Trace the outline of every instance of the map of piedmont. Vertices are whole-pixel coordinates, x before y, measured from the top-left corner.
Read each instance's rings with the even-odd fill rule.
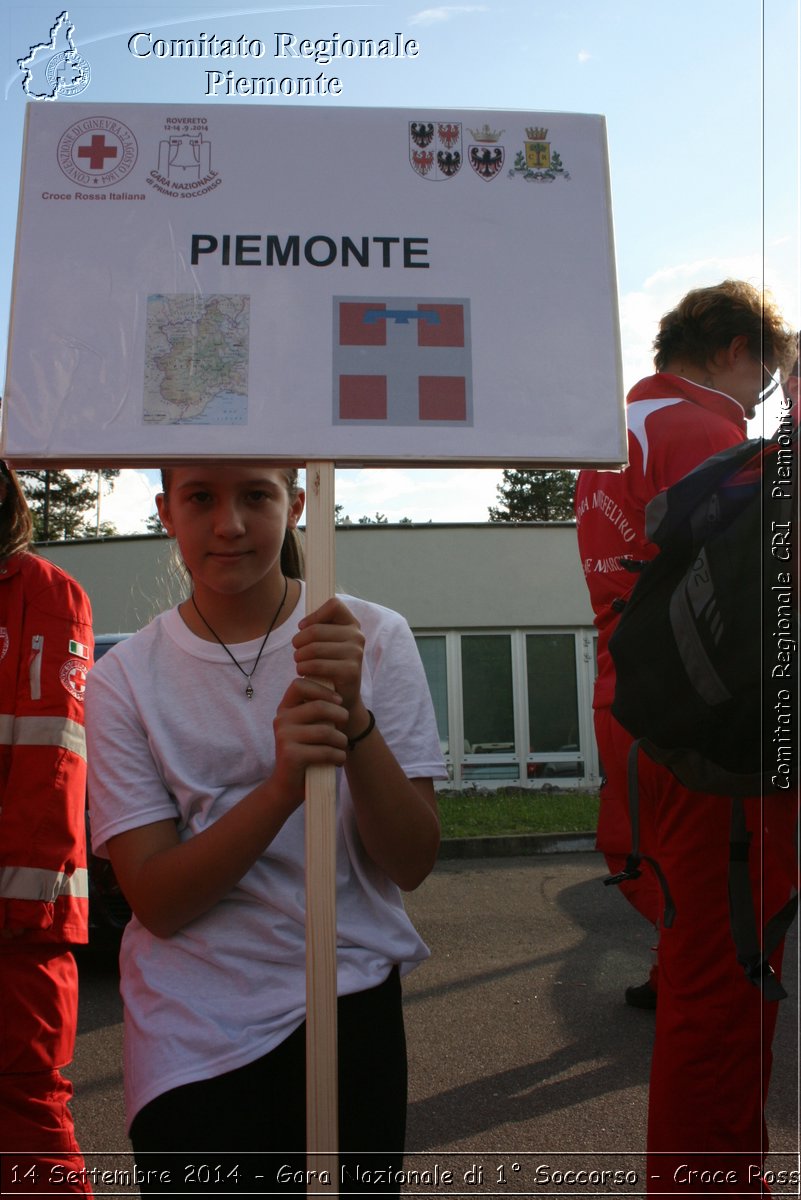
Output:
[[[60,94],[68,95],[82,91],[87,81],[85,75],[88,65],[78,52],[73,37],[74,25],[69,23],[69,13],[65,10],[59,15],[50,31],[50,40],[31,47],[30,55],[18,61],[18,65],[23,72],[23,87],[28,96],[35,99],[55,100]]]
[[[149,295],[147,306],[144,387],[144,423],[222,425],[247,424],[250,317],[250,297],[241,295]]]

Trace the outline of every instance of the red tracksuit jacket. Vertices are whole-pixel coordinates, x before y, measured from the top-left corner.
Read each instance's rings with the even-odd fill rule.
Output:
[[[84,943],[87,939],[88,898],[85,835],[86,762],[83,697],[86,672],[91,665],[93,645],[90,602],[81,587],[60,569],[31,553],[22,553],[0,561],[0,930],[18,933],[6,945],[35,942]]]
[[[620,566],[620,557],[643,561],[654,557],[658,549],[645,538],[645,507],[656,494],[669,487],[711,455],[746,439],[745,411],[731,397],[672,374],[661,373],[640,381],[627,396],[629,466],[622,472],[586,470],[579,474],[575,503],[579,549],[598,631],[598,674],[593,705],[597,708],[610,706],[614,697],[614,666],[607,644],[620,615],[614,601],[626,598],[636,583],[637,575]]]

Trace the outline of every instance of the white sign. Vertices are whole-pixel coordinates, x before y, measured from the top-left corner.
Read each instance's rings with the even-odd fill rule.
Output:
[[[40,104],[28,106],[3,429],[4,453],[17,464],[150,464],[187,458],[265,457],[296,462],[539,465],[620,465],[625,459],[625,431],[604,118],[554,113],[238,106]]]

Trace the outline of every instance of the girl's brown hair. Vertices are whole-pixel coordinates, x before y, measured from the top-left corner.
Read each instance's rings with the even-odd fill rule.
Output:
[[[302,543],[297,529],[287,527],[281,551],[280,565],[283,575],[288,578],[299,579],[304,579],[304,560]],[[285,478],[290,503],[294,501],[299,491],[297,468],[286,468],[281,470]],[[170,479],[170,468],[165,468],[160,471],[163,494],[167,495]]]
[[[16,474],[4,461],[0,458],[0,485],[4,488],[5,494],[0,505],[0,559],[29,550],[33,535],[33,526],[30,512]]]
[[[302,542],[297,528],[287,528],[282,546],[280,563],[282,572],[287,578],[303,579],[305,567]],[[299,492],[297,468],[288,468],[284,470],[290,502],[296,498]]]

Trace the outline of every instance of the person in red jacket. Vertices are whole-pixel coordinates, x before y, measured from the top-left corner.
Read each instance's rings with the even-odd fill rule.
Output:
[[[73,1089],[59,1070],[72,1060],[77,1026],[78,978],[71,945],[86,942],[88,901],[85,835],[86,768],[83,705],[85,678],[93,658],[90,602],[80,586],[60,569],[30,552],[31,518],[15,474],[0,461],[0,1194],[67,1193],[91,1194],[68,1106]]]
[[[753,1193],[765,1191],[761,1172],[768,1144],[763,1111],[769,1076],[776,1009],[748,979],[738,962],[730,930],[728,898],[729,816],[726,798],[687,791],[668,770],[640,754],[641,848],[660,864],[677,910],[672,926],[660,930],[658,952],[658,1004],[649,1096],[647,1187],[654,1193],[688,1195],[707,1191]],[[602,793],[598,846],[614,860],[632,847],[625,766],[632,739],[611,716],[616,674],[607,644],[638,575],[626,567],[653,558],[658,549],[645,538],[644,510],[649,501],[712,454],[746,439],[746,421],[795,353],[794,337],[771,301],[748,283],[728,280],[717,286],[694,290],[662,319],[655,343],[656,374],[637,383],[627,397],[629,466],[621,472],[588,470],[580,473],[576,499],[578,542],[598,631],[598,674],[594,698],[596,738],[607,781]],[[793,852],[796,811],[786,798],[767,796],[745,801],[752,839],[750,862],[754,894],[762,896],[766,913],[774,912],[787,900],[797,868]],[[644,865],[643,883],[650,905],[658,893],[650,869]]]

